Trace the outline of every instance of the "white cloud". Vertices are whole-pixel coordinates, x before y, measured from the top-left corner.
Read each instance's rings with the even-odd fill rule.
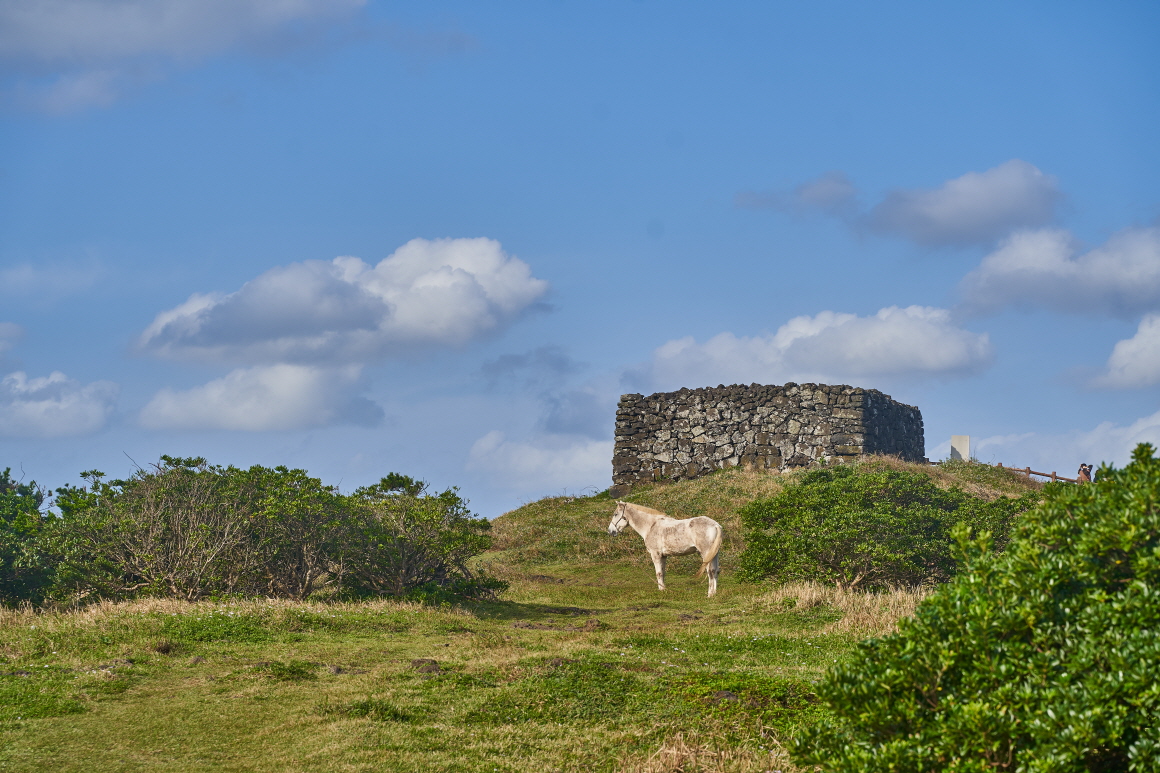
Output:
[[[501,431],[492,431],[477,440],[471,448],[467,466],[469,470],[484,472],[501,485],[513,489],[541,492],[579,491],[589,488],[602,490],[610,485],[613,444],[612,440],[595,440],[564,435],[544,435],[529,441],[509,441]]]
[[[0,322],[0,354],[10,349],[23,337],[24,331],[23,327],[14,323]]]
[[[228,296],[195,294],[179,307],[160,313],[138,340],[141,350],[169,358],[243,362],[360,362],[415,348],[459,345],[501,328],[546,293],[547,283],[532,276],[527,263],[505,254],[498,242],[485,238],[413,240],[373,267],[354,257],[292,264],[272,269]]]
[[[307,39],[337,21],[348,17],[365,5],[365,0],[6,0],[0,4],[0,59],[21,73],[48,74],[47,86],[35,79],[21,82],[31,102],[46,110],[57,112],[111,104],[128,84],[154,77],[172,63],[186,63],[243,46],[267,46],[275,43]]]
[[[915,306],[905,308],[888,307],[867,318],[829,311],[791,319],[770,336],[738,337],[726,331],[701,344],[688,337],[667,342],[656,350],[643,375],[648,383],[666,388],[721,383],[841,382],[859,378],[887,376],[956,376],[979,371],[989,364],[992,354],[989,337],[956,327],[945,309]]]
[[[742,208],[775,210],[801,213],[815,211],[836,216],[854,228],[901,236],[923,245],[936,246],[990,243],[1018,228],[1038,227],[1049,223],[1062,196],[1055,178],[1017,158],[983,172],[971,172],[946,182],[936,189],[893,190],[867,213],[859,213],[858,190],[843,171],[832,171],[796,187],[791,193],[743,191],[735,195],[735,205]]]
[[[868,214],[867,223],[872,230],[900,235],[922,244],[934,246],[991,242],[1017,228],[1041,226],[1052,220],[1055,207],[1061,197],[1055,178],[1045,174],[1029,163],[1014,159],[981,173],[971,172],[946,182],[937,189],[894,190]]]
[[[1148,314],[1142,319],[1133,338],[1119,341],[1115,346],[1108,360],[1105,372],[1093,381],[1093,386],[1111,388],[1135,388],[1152,386],[1160,384],[1160,314]]]
[[[288,430],[342,423],[377,424],[382,420],[382,410],[366,399],[354,396],[359,379],[360,368],[356,366],[336,369],[326,369],[297,365],[277,364],[235,370],[223,377],[182,392],[166,388],[157,393],[140,413],[140,424],[149,429],[212,429],[254,431]]]
[[[51,438],[91,433],[103,427],[115,404],[119,390],[116,384],[106,381],[98,381],[85,385],[66,377],[63,373],[55,372],[46,377],[29,379],[25,372],[13,372],[0,380],[0,436]]]
[[[1112,236],[1105,244],[1082,254],[1074,238],[1066,230],[1044,229],[1016,233],[1007,239],[962,281],[962,290],[968,307],[981,311],[995,310],[1005,306],[1038,306],[1064,312],[1098,312],[1124,316],[1154,310],[1160,303],[1160,227],[1127,228]]]

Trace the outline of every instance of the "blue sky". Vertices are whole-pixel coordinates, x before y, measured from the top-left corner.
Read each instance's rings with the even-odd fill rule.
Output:
[[[168,453],[224,463],[300,466],[348,491],[394,470],[457,487],[489,518],[537,496],[607,488],[618,395],[729,383],[822,381],[878,388],[924,411],[928,457],[945,456],[950,434],[971,434],[979,459],[1070,473],[1082,462],[1124,462],[1135,442],[1160,440],[1160,8],[1148,3],[660,3],[393,3],[356,0],[8,0],[0,9],[0,464],[55,487],[94,467],[119,477]]]

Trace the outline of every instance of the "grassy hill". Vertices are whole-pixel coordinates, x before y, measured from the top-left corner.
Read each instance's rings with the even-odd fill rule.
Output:
[[[548,564],[581,565],[614,562],[652,566],[634,533],[611,539],[605,532],[615,504],[605,492],[589,497],[550,497],[528,504],[493,520],[493,549],[487,557],[499,567],[511,569]],[[756,499],[774,496],[796,475],[751,471],[736,467],[722,470],[706,478],[639,487],[624,500],[651,507],[677,518],[707,516],[719,522],[725,530],[721,564],[728,569],[743,547],[738,508]],[[1041,484],[1011,470],[961,462],[949,462],[935,466],[909,463],[882,456],[861,465],[866,471],[886,468],[926,474],[941,488],[957,487],[970,494],[989,501],[1001,496],[1016,496],[1043,488]],[[693,566],[700,566],[695,556],[670,560]]]
[[[681,517],[706,514],[724,524],[728,537],[719,594],[707,600],[705,580],[694,580],[696,556],[672,561],[668,592],[658,593],[640,538],[632,533],[613,539],[604,533],[614,505],[606,495],[535,501],[494,521],[495,548],[480,561],[512,585],[499,601],[435,607],[395,601],[323,604],[257,600],[190,603],[156,600],[96,605],[76,610],[0,612],[0,769],[18,771],[553,771],[793,770],[779,742],[819,715],[810,687],[826,669],[844,658],[859,638],[887,631],[919,601],[920,593],[855,594],[808,584],[774,587],[738,584],[728,569],[742,547],[735,509],[754,498],[775,493],[793,477],[733,469],[700,480],[643,488],[627,498]],[[941,486],[959,485],[985,498],[1028,490],[1023,477],[974,464],[927,470]]]

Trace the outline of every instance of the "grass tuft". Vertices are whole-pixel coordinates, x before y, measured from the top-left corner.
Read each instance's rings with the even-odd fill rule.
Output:
[[[364,699],[351,701],[339,706],[333,706],[326,704],[318,708],[321,715],[334,715],[358,718],[364,718],[379,722],[410,722],[414,716],[386,700],[369,697]]]
[[[291,660],[287,662],[277,661],[263,662],[255,665],[255,671],[275,680],[290,682],[317,680],[317,664],[296,660]]]

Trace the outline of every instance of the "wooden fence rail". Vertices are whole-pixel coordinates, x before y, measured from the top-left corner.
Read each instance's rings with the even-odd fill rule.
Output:
[[[995,466],[1001,469],[1007,469],[1026,474],[1029,479],[1032,475],[1050,478],[1053,481],[1063,481],[1077,483],[1077,479],[1067,478],[1059,475],[1054,471],[1048,473],[1033,471],[1030,467],[1022,468],[1004,468],[1003,463],[997,463]]]
[[[1030,478],[1032,476],[1037,476],[1049,478],[1053,481],[1062,481],[1075,483],[1079,480],[1060,476],[1054,471],[1048,473],[1035,471],[1028,467],[1023,468],[1011,467],[1005,467],[1002,463],[998,463],[994,466],[1001,469],[1005,469],[1020,473],[1025,474]],[[931,462],[932,465],[940,464],[940,462]]]

